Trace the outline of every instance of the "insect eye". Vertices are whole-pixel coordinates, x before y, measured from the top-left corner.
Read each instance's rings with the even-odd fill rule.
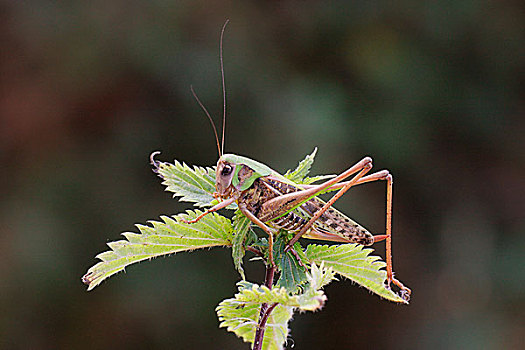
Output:
[[[229,165],[225,165],[221,171],[221,175],[223,176],[227,176],[232,173],[233,167]]]

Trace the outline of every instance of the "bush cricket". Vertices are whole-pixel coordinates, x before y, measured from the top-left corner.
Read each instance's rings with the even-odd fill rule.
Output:
[[[220,44],[220,60],[223,100],[222,137],[220,142],[213,119],[192,88],[191,92],[211,123],[215,136],[219,157],[216,169],[216,179],[214,197],[220,202],[187,223],[195,223],[208,214],[219,210],[235,202],[242,213],[252,222],[268,234],[269,251],[269,263],[273,265],[273,238],[280,228],[294,233],[294,237],[288,242],[285,251],[291,250],[293,245],[302,237],[337,242],[355,243],[367,246],[385,240],[386,244],[386,267],[388,288],[392,283],[400,289],[399,294],[406,300],[410,299],[411,290],[394,277],[392,265],[391,230],[393,178],[387,169],[368,174],[372,168],[372,158],[365,157],[342,173],[320,184],[312,185],[297,184],[265,165],[249,158],[233,154],[224,154],[224,139],[226,115],[226,99],[223,56],[223,37],[228,20],[221,29]],[[368,230],[331,206],[347,191],[354,186],[379,180],[386,181],[386,233],[379,235],[372,235]],[[317,197],[318,195],[332,191],[338,191],[326,202]],[[157,164],[152,153],[151,159],[153,166]]]

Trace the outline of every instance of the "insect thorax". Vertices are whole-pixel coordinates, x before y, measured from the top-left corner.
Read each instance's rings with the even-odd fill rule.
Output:
[[[267,210],[263,208],[263,204],[279,195],[271,191],[268,187],[263,185],[261,178],[255,180],[252,186],[241,194],[239,201],[246,205],[246,208],[258,218],[262,220],[263,222],[268,221],[266,217],[266,212]]]

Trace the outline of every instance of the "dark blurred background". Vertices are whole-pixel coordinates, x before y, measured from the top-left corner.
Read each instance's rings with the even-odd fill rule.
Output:
[[[283,172],[319,146],[313,174],[339,173],[367,154],[374,157],[376,169],[388,168],[394,175],[394,268],[399,278],[414,290],[411,304],[405,307],[384,301],[345,280],[326,287],[328,302],[322,312],[295,315],[289,345],[299,349],[521,349],[525,347],[525,139],[525,7],[522,1],[358,2],[342,1],[0,1],[0,154],[1,160],[0,233],[0,349],[245,349],[249,346],[219,327],[214,308],[222,300],[234,295],[237,276],[227,248],[161,258],[129,267],[88,294],[80,279],[109,241],[120,239],[119,233],[164,214],[175,214],[190,206],[173,201],[150,169],[148,155],[161,149],[161,161],[179,160],[198,165],[213,165],[218,158],[211,128],[188,89],[192,84],[219,124],[222,107],[218,48],[220,29],[227,17],[231,20],[225,35],[224,54],[228,99],[226,150],[261,161]],[[384,182],[354,188],[336,206],[374,232],[384,232]],[[260,263],[246,263],[248,279],[257,283],[264,277]],[[384,244],[377,244],[376,252],[384,257]]]

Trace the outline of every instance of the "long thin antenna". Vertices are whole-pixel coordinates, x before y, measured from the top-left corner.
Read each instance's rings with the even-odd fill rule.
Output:
[[[215,135],[219,156],[219,158],[222,157],[222,153],[217,132],[216,127],[211,116],[203,104],[198,97],[193,88],[193,86],[190,86],[190,89],[194,97],[200,106],[203,111],[204,111],[210,122],[212,126]]]
[[[223,26],[221,31],[220,42],[220,60],[222,84],[223,98],[223,112],[222,131],[221,150],[220,154],[222,155],[224,151],[225,126],[226,118],[226,101],[225,78],[224,70],[223,55],[223,40],[224,32],[226,27],[229,22],[229,19],[227,19]]]

